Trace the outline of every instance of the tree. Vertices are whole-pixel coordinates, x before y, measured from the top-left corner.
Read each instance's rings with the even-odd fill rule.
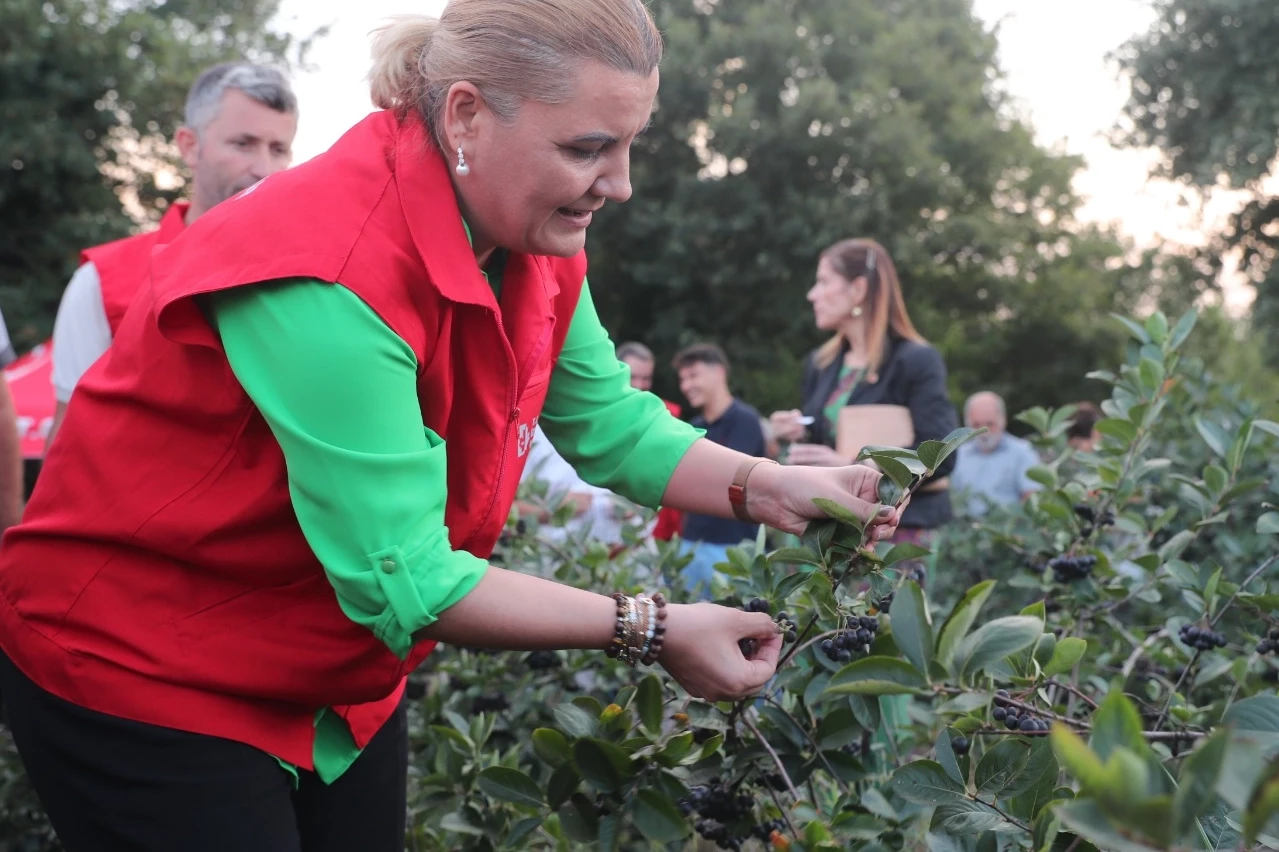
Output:
[[[187,90],[202,68],[235,57],[277,63],[301,60],[308,42],[270,31],[267,25],[279,8],[279,0],[63,0],[41,3],[28,0],[0,0],[0,296],[16,344],[31,345],[48,333],[63,287],[77,264],[79,249],[126,234],[142,222],[155,219],[183,189],[169,141],[180,121]]]
[[[739,392],[761,407],[794,405],[801,357],[820,340],[805,300],[820,249],[845,236],[874,236],[896,259],[916,324],[947,356],[955,399],[985,386],[1002,390],[1015,408],[1046,402],[1064,403],[1101,391],[1080,377],[1121,352],[1118,334],[1091,311],[1131,308],[1144,286],[1124,269],[1107,269],[1124,249],[1110,233],[1078,227],[1071,181],[1080,160],[1036,147],[1030,128],[1015,118],[1000,89],[995,36],[975,17],[970,0],[783,0],[767,3],[661,0],[651,5],[668,42],[654,125],[635,145],[635,199],[620,208],[605,207],[591,236],[592,278],[602,314],[617,338],[640,337],[665,354],[699,336],[724,344],[733,359]]]
[[[1271,365],[1279,365],[1279,270],[1275,263],[1279,245],[1279,199],[1265,183],[1279,154],[1279,58],[1273,50],[1279,35],[1279,6],[1269,0],[1155,0],[1156,19],[1148,31],[1129,41],[1116,55],[1122,69],[1131,78],[1131,95],[1125,111],[1130,124],[1121,141],[1135,147],[1158,147],[1164,155],[1156,173],[1204,192],[1241,191],[1247,198],[1209,250],[1211,272],[1221,271],[1220,255],[1231,248],[1242,251],[1244,273],[1257,290],[1251,330],[1263,340]]]

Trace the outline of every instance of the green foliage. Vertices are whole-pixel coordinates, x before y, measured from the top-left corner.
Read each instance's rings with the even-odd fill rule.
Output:
[[[153,220],[184,188],[169,140],[180,121],[187,90],[203,68],[236,57],[271,62],[299,59],[306,44],[271,31],[267,25],[279,8],[279,0],[60,0],[56,3],[27,0],[0,0],[0,221],[0,297],[15,344],[21,349],[41,340],[49,332],[61,292],[77,264],[79,249],[129,233],[137,220]]]
[[[1126,111],[1130,125],[1123,141],[1139,148],[1158,147],[1163,154],[1161,174],[1208,192],[1218,188],[1244,191],[1246,199],[1230,221],[1219,242],[1205,256],[1212,271],[1219,271],[1222,248],[1237,247],[1243,250],[1243,272],[1259,290],[1251,325],[1273,365],[1279,364],[1279,269],[1275,264],[1277,243],[1273,224],[1279,220],[1279,200],[1263,184],[1279,150],[1279,59],[1272,48],[1279,36],[1279,7],[1269,0],[1155,0],[1157,19],[1150,29],[1124,46],[1117,55],[1123,70],[1133,81]]]
[[[1194,364],[1180,356],[1194,317],[1171,324],[1158,314],[1144,323],[1124,322],[1134,344],[1124,365],[1104,378],[1114,387],[1105,412],[1120,427],[1087,457],[1062,454],[1057,413],[1028,412],[1042,442],[1060,452],[1045,469],[1051,483],[1002,529],[979,531],[987,553],[1014,552],[1013,565],[992,561],[976,585],[961,585],[970,537],[946,538],[929,581],[921,585],[915,559],[894,560],[888,544],[871,550],[860,529],[834,507],[787,551],[735,548],[714,591],[726,605],[763,597],[798,628],[773,681],[755,701],[713,704],[691,699],[661,675],[630,669],[595,652],[515,654],[442,647],[410,681],[412,850],[690,849],[695,834],[717,836],[720,848],[814,850],[1185,850],[1273,848],[1279,841],[1279,659],[1252,650],[1279,622],[1279,552],[1268,520],[1276,497],[1246,482],[1274,457],[1279,424],[1198,406]],[[621,556],[580,540],[549,547],[531,530],[512,523],[494,561],[587,588],[668,587],[673,600],[683,600],[675,548],[632,541]],[[2,752],[1,849],[55,849],[11,752]],[[875,462],[899,461],[907,489],[972,433],[963,429],[924,455],[887,447],[867,450]],[[847,631],[851,618],[878,626],[867,650],[846,664],[831,661],[821,645]],[[1085,552],[1098,558],[1090,573],[1065,579],[1026,567]],[[1227,647],[1194,651],[1176,638],[1187,623],[1225,633]],[[1239,400],[1228,388],[1209,398]]]

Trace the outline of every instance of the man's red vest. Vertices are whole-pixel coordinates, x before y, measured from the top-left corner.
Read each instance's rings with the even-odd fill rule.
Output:
[[[125,311],[139,290],[143,288],[150,272],[150,259],[154,248],[170,243],[186,229],[185,216],[190,206],[187,202],[172,204],[162,218],[157,229],[87,249],[81,252],[81,264],[92,262],[99,277],[103,305],[112,335],[116,334]]]
[[[418,122],[379,112],[362,121],[323,156],[269,178],[204,215],[173,243],[153,254],[149,290],[126,314],[111,349],[82,379],[21,525],[9,530],[0,549],[0,646],[37,684],[71,702],[120,717],[246,742],[303,767],[311,767],[315,710],[337,707],[362,747],[392,712],[406,676],[434,645],[424,641],[403,661],[346,616],[296,522],[280,446],[238,382],[193,296],[272,279],[304,277],[345,284],[411,346],[419,362],[418,390],[424,425],[447,440],[448,488],[446,519],[453,547],[487,557],[508,516],[538,416],[585,277],[585,256],[563,259],[512,254],[504,269],[500,306],[475,262],[445,163]]]

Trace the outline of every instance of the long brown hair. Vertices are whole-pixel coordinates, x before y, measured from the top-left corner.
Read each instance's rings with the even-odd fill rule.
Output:
[[[850,283],[864,276],[868,282],[865,308],[867,316],[868,375],[875,376],[886,355],[889,329],[896,337],[921,343],[927,342],[914,327],[906,308],[896,269],[891,258],[883,247],[872,239],[856,238],[843,240],[825,249],[819,258],[827,261],[836,273]],[[843,331],[837,331],[835,335],[818,349],[815,358],[816,367],[823,368],[830,366],[846,343]]]

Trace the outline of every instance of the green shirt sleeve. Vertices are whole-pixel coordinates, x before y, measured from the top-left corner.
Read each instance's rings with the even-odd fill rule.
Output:
[[[488,568],[485,560],[451,548],[444,520],[447,487],[444,440],[424,426],[416,391],[416,360],[409,346],[351,291],[342,286],[295,279],[239,288],[209,297],[205,306],[221,337],[231,368],[279,441],[287,463],[290,496],[303,534],[323,566],[346,616],[369,629],[402,659],[412,649],[414,633],[436,621],[437,615],[470,592]]]
[[[630,387],[628,367],[617,359],[613,344],[598,317],[588,285],[585,281],[553,376],[539,422],[552,445],[588,483],[614,491],[642,505],[658,506],[673,472],[686,452],[705,433],[671,415],[663,402],[654,394]]]

